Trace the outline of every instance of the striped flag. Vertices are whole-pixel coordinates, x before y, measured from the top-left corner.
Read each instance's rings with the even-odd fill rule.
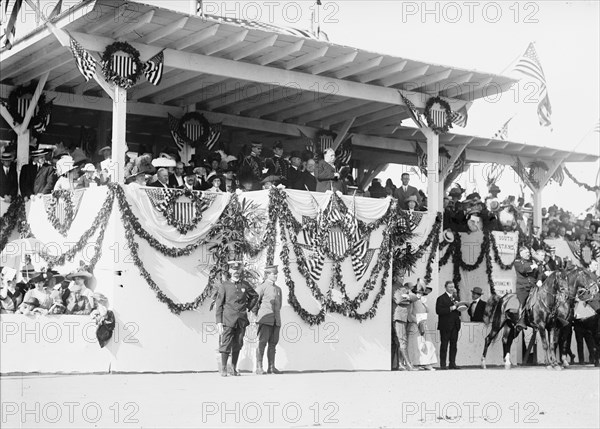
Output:
[[[17,100],[17,110],[20,116],[24,117],[25,116],[31,102],[32,96],[32,94],[26,94],[26,96],[19,97]]]
[[[163,51],[161,51],[145,63],[144,74],[146,78],[151,84],[156,86],[159,85],[162,79],[164,64],[164,55]]]
[[[176,118],[169,113],[168,115],[168,119],[169,127],[172,137],[176,145],[180,151],[184,148],[185,144],[185,141],[180,137],[178,132],[179,124],[179,119]]]
[[[451,114],[451,120],[453,124],[459,126],[463,128],[467,126],[468,119],[467,104],[457,111],[453,111]]]
[[[12,48],[15,37],[16,31],[16,25],[17,17],[22,5],[22,0],[16,0],[10,17],[4,33],[5,39],[5,47],[10,50]],[[8,0],[4,0],[6,1],[5,8],[6,13],[8,6]]]
[[[537,110],[539,122],[541,126],[551,126],[551,117],[552,111],[547,89],[545,76],[534,46],[531,42],[527,49],[516,65],[515,70],[531,78],[539,84],[539,90],[537,94],[540,99]]]
[[[416,149],[417,160],[417,164],[420,170],[423,175],[427,176],[427,153],[423,151],[418,142],[415,141]]]
[[[219,124],[213,124],[210,126],[210,130],[207,142],[206,141],[207,150],[212,151],[216,144],[219,140],[221,135],[222,129],[222,123],[217,123]]]
[[[111,70],[120,76],[126,77],[135,74],[137,71],[137,67],[131,56],[127,54],[113,54],[111,58]]]
[[[319,141],[318,143],[320,147],[321,152],[324,153],[326,149],[331,148],[333,145],[335,138],[333,135],[329,134],[321,134],[319,135],[318,136]]]
[[[36,116],[37,120],[32,124],[32,128],[38,133],[43,133],[49,125],[50,121],[51,112],[53,107],[53,100],[40,106],[38,112]]]
[[[507,120],[499,130],[494,134],[492,138],[495,139],[506,140],[508,137],[508,126],[509,122],[514,118],[512,117]]]
[[[84,77],[87,82],[92,79],[95,74],[96,70],[96,62],[92,55],[88,52],[74,39],[70,37],[70,44],[73,55],[76,61],[77,66],[79,70]]]
[[[352,147],[351,138],[347,138],[340,146],[336,152],[336,158],[339,164],[344,165],[349,165],[351,160],[352,154]]]
[[[409,114],[414,123],[420,128],[425,126],[425,124],[421,118],[421,114],[410,100],[405,97],[399,89],[398,91],[399,93],[403,102],[406,106]]]

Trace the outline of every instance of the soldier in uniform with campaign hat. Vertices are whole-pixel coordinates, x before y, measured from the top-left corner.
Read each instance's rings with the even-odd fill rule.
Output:
[[[232,375],[238,376],[239,374],[236,368],[246,329],[249,324],[247,311],[253,309],[258,298],[257,293],[249,283],[241,279],[241,274],[243,270],[243,261],[228,261],[228,268],[230,278],[222,282],[219,286],[215,303],[217,328],[220,336],[219,352],[221,353],[221,361],[220,370],[221,376],[227,376],[227,361],[230,354],[232,358]]]
[[[256,374],[260,375],[265,373],[262,365],[265,348],[268,344],[267,356],[268,360],[268,365],[267,374],[278,374],[282,373],[275,367],[275,360],[276,346],[279,340],[279,336],[281,325],[280,311],[282,306],[282,292],[280,287],[275,284],[278,273],[278,267],[275,265],[270,265],[265,268],[265,280],[257,289],[258,299],[253,311],[257,315],[258,331],[258,336],[257,361]]]

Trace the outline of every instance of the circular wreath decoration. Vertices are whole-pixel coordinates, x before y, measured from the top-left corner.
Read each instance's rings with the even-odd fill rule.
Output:
[[[449,103],[437,96],[429,99],[426,104],[424,112],[427,122],[428,126],[437,134],[443,134],[447,133],[452,126],[451,114],[452,112]],[[435,124],[433,119],[431,115],[431,110],[434,104],[438,104],[444,109],[445,113],[445,121],[444,126],[440,127]]]
[[[184,115],[179,121],[177,132],[180,138],[188,144],[194,146],[203,143],[207,141],[210,134],[210,124],[206,118],[201,114],[197,112],[189,112]],[[187,131],[185,127],[186,123],[193,120],[198,121],[201,127],[202,127],[202,131],[199,136],[197,140],[190,139],[187,135]]]
[[[195,228],[202,218],[202,204],[203,202],[202,193],[199,194],[186,188],[187,189],[178,189],[166,196],[165,201],[166,208],[163,213],[166,219],[168,224],[176,228],[181,234],[185,234],[189,231]],[[174,206],[177,199],[182,196],[189,198],[194,206],[194,216],[189,223],[181,221],[175,217]]]
[[[143,72],[144,66],[140,59],[140,52],[127,42],[116,42],[106,47],[101,59],[102,63],[102,71],[105,78],[109,81],[122,88],[127,89],[136,84]],[[121,76],[112,70],[111,65],[111,59],[114,54],[120,51],[126,53],[132,58],[135,66],[135,70],[132,74],[125,76]]]
[[[66,190],[55,190],[50,195],[49,201],[46,207],[48,218],[52,225],[62,236],[66,236],[74,219],[74,210],[71,192]],[[64,199],[65,205],[65,220],[62,224],[56,215],[56,207],[59,199]]]
[[[580,248],[576,255],[584,268],[589,268],[590,264],[591,264],[592,260],[596,260],[600,259],[600,248],[587,242],[583,242],[580,244]]]
[[[37,86],[37,82],[33,82],[27,86],[20,86],[14,89],[9,96],[7,109],[11,115],[15,123],[14,125],[23,123],[24,117],[18,112],[18,100],[25,95],[34,94]],[[34,123],[41,122],[42,118],[39,117],[39,113],[43,110],[42,108],[46,103],[45,95],[41,94],[37,104],[38,108],[38,114],[33,116],[30,122],[30,128]]]

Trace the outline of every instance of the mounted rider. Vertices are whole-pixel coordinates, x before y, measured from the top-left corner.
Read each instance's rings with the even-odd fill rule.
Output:
[[[541,283],[540,272],[540,265],[531,259],[531,250],[526,246],[521,246],[519,249],[519,257],[515,260],[514,265],[516,276],[516,294],[520,304],[520,307],[523,308],[531,290],[536,284],[539,279]],[[526,311],[523,310],[516,327],[518,329],[526,329]]]

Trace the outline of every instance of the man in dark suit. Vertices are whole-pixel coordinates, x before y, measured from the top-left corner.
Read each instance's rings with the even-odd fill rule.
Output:
[[[4,153],[1,155],[0,180],[0,198],[6,199],[8,201],[17,196],[19,190],[18,183],[16,164],[14,161],[15,158],[13,153]]]
[[[256,304],[253,311],[257,316],[258,332],[258,345],[256,357],[257,361],[256,374],[260,375],[264,374],[262,363],[265,349],[268,346],[267,352],[268,364],[267,374],[280,374],[281,372],[275,366],[275,361],[276,345],[278,344],[281,325],[281,319],[280,312],[282,305],[282,291],[280,287],[275,284],[278,274],[278,267],[275,265],[265,267],[265,273],[266,279],[256,290],[258,296]]]
[[[301,170],[302,163],[301,154],[299,151],[292,151],[290,158],[290,166],[287,173],[287,187],[293,189],[304,190],[302,181],[303,177],[303,173]]]
[[[279,176],[281,179],[281,183],[287,186],[287,179],[290,166],[288,161],[283,158],[283,147],[282,142],[277,140],[273,147],[273,151],[274,155],[272,161],[274,166],[274,170],[273,175]]]
[[[335,151],[329,147],[324,153],[324,159],[318,162],[315,174],[317,181],[316,192],[326,192],[327,190],[340,191],[344,194],[346,193],[346,188],[345,181],[340,179],[340,173],[335,170]]]
[[[438,328],[441,337],[440,354],[440,365],[441,369],[446,369],[446,358],[448,347],[450,348],[449,357],[449,369],[460,369],[456,364],[457,345],[458,337],[461,325],[460,314],[457,309],[459,303],[455,300],[456,289],[453,281],[446,281],[445,286],[445,293],[439,296],[436,302],[436,313],[439,317],[438,322]]]
[[[169,188],[169,183],[168,185],[169,178],[168,171],[167,169],[163,167],[164,168],[159,168],[157,172],[157,180],[149,184],[148,186],[152,187],[165,188]]]
[[[402,185],[398,187],[396,191],[394,197],[398,200],[398,204],[401,209],[407,209],[405,202],[411,196],[416,196],[418,204],[417,205],[417,210],[421,204],[421,197],[419,193],[417,188],[409,185],[410,177],[409,173],[403,173],[401,176]]]
[[[242,261],[229,261],[228,266],[230,278],[222,282],[219,287],[215,303],[217,329],[220,336],[220,343],[219,350],[221,357],[220,373],[223,377],[227,376],[227,361],[230,353],[232,357],[232,375],[239,376],[236,368],[246,329],[249,324],[247,312],[255,307],[258,296],[256,292],[248,282],[241,280],[243,265]]]
[[[485,310],[486,302],[480,298],[483,294],[483,290],[479,287],[474,287],[471,291],[472,297],[472,301],[468,309],[468,313],[470,317],[471,322],[483,322],[483,318]]]
[[[173,174],[169,174],[169,179],[168,184],[170,188],[183,188],[185,181],[185,168],[183,162],[177,162]]]
[[[60,152],[49,161],[46,159],[39,169],[35,177],[33,189],[33,194],[50,194],[53,190],[58,178],[55,167],[58,160],[63,156],[69,155],[67,152]]]
[[[317,181],[315,175],[316,163],[314,159],[307,159],[305,169],[302,174],[302,189],[310,191],[316,191]]]

